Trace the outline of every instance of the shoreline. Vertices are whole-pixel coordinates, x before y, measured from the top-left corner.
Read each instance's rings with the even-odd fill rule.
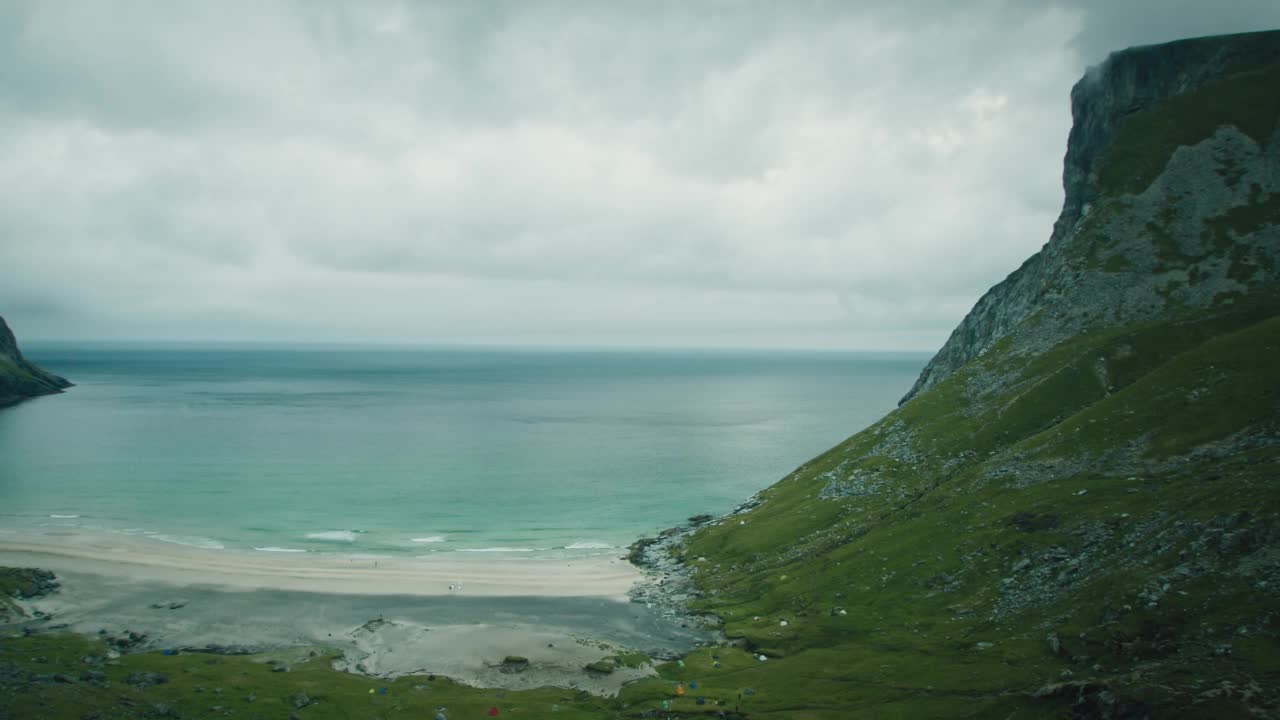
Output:
[[[328,663],[334,670],[387,681],[404,676],[441,675],[471,687],[515,690],[558,686],[605,696],[615,695],[626,682],[653,676],[659,660],[676,657],[709,640],[705,633],[684,629],[634,605],[602,599],[557,597],[440,597],[344,594],[183,586],[60,571],[57,591],[17,603],[30,617],[3,627],[30,635],[69,632],[107,642],[108,654],[249,655],[290,665],[303,661],[319,648],[332,651]],[[615,666],[608,674],[590,672],[587,665],[634,654],[638,651],[647,656],[646,662]],[[508,658],[521,657],[525,662],[513,667]]]
[[[116,535],[70,532],[21,538],[0,538],[0,565],[41,567],[52,570],[117,577],[176,585],[207,585],[232,590],[282,590],[349,595],[468,596],[499,597],[525,596],[603,598],[626,603],[628,590],[641,579],[641,571],[619,555],[605,554],[572,558],[513,558],[494,553],[441,554],[424,557],[358,557],[319,553],[282,553],[205,549]]]
[[[252,553],[164,545],[139,539],[74,533],[15,541],[0,539],[0,566],[40,568],[54,572],[62,586],[54,593],[18,603],[34,618],[19,622],[27,633],[69,632],[106,639],[139,637],[120,649],[124,652],[174,651],[284,655],[307,648],[326,647],[342,653],[330,664],[335,669],[378,679],[435,673],[474,687],[514,690],[558,686],[605,696],[615,695],[625,683],[655,675],[654,665],[717,639],[697,618],[673,614],[629,593],[652,573],[622,557],[599,556],[565,560],[482,557],[381,558],[364,561],[318,554]],[[617,667],[605,675],[585,668],[638,652],[650,657],[649,662]],[[528,659],[515,673],[503,660],[511,655]]]

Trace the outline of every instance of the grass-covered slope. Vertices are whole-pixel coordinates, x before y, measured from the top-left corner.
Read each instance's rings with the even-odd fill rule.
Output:
[[[1270,64],[1242,67],[1121,119],[1100,161],[1099,193],[1071,227],[1007,283],[1023,317],[994,331],[993,340],[878,423],[802,466],[758,496],[758,505],[704,528],[678,549],[702,594],[695,607],[718,617],[739,650],[697,654],[669,674],[694,673],[709,695],[732,698],[749,686],[742,708],[758,718],[939,717],[1280,717],[1280,282],[1276,281],[1280,234],[1278,65]]]
[[[727,635],[765,657],[723,678],[731,685],[769,688],[752,697],[756,717],[839,718],[861,709],[876,716],[1057,717],[1081,699],[1100,714],[1109,701],[1164,713],[1186,705],[1183,716],[1222,717],[1275,701],[1280,681],[1280,551],[1277,410],[1280,405],[1280,298],[1268,292],[1221,311],[1079,338],[1020,367],[1013,385],[974,404],[966,391],[1008,361],[995,351],[760,494],[761,505],[698,534],[683,552],[705,594],[698,607],[721,616]],[[1054,683],[1078,683],[1053,693]]]
[[[228,656],[194,653],[171,655],[155,652],[114,657],[103,641],[65,634],[6,638],[0,645],[0,718],[19,720],[51,719],[226,718],[304,718],[310,720],[365,718],[434,718],[439,707],[450,720],[489,717],[490,708],[498,708],[499,717],[582,720],[614,716],[615,702],[572,690],[551,688],[523,691],[482,690],[462,685],[440,676],[415,676],[384,680],[335,671],[329,665],[338,653],[321,648],[297,648],[266,655]]]

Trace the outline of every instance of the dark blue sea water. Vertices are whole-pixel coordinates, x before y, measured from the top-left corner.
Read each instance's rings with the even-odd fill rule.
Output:
[[[9,537],[62,525],[206,547],[370,554],[417,554],[458,551],[571,555],[606,551],[701,512],[721,513],[892,409],[928,358],[922,354],[706,352],[608,352],[114,346],[43,345],[26,348],[30,359],[78,383],[68,392],[0,410],[0,529]]]

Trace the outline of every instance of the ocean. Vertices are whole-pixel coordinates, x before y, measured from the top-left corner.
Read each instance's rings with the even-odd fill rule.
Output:
[[[440,552],[485,553],[509,557],[554,557],[614,553],[636,539],[700,513],[722,513],[895,407],[929,357],[921,353],[676,351],[622,352],[302,347],[85,346],[49,344],[25,347],[28,358],[78,384],[63,395],[40,398],[0,411],[0,537],[16,539],[33,532],[110,533],[215,550],[332,553],[363,557],[427,555]]]

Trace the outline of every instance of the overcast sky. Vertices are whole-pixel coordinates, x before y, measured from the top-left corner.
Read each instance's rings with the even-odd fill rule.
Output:
[[[451,343],[936,349],[980,295],[1044,243],[1061,204],[1061,160],[1070,123],[1068,92],[1077,77],[1115,48],[1197,35],[1280,27],[1280,4],[1271,0],[1030,2],[473,2],[16,2],[0,0],[0,310],[22,339],[308,340]]]

